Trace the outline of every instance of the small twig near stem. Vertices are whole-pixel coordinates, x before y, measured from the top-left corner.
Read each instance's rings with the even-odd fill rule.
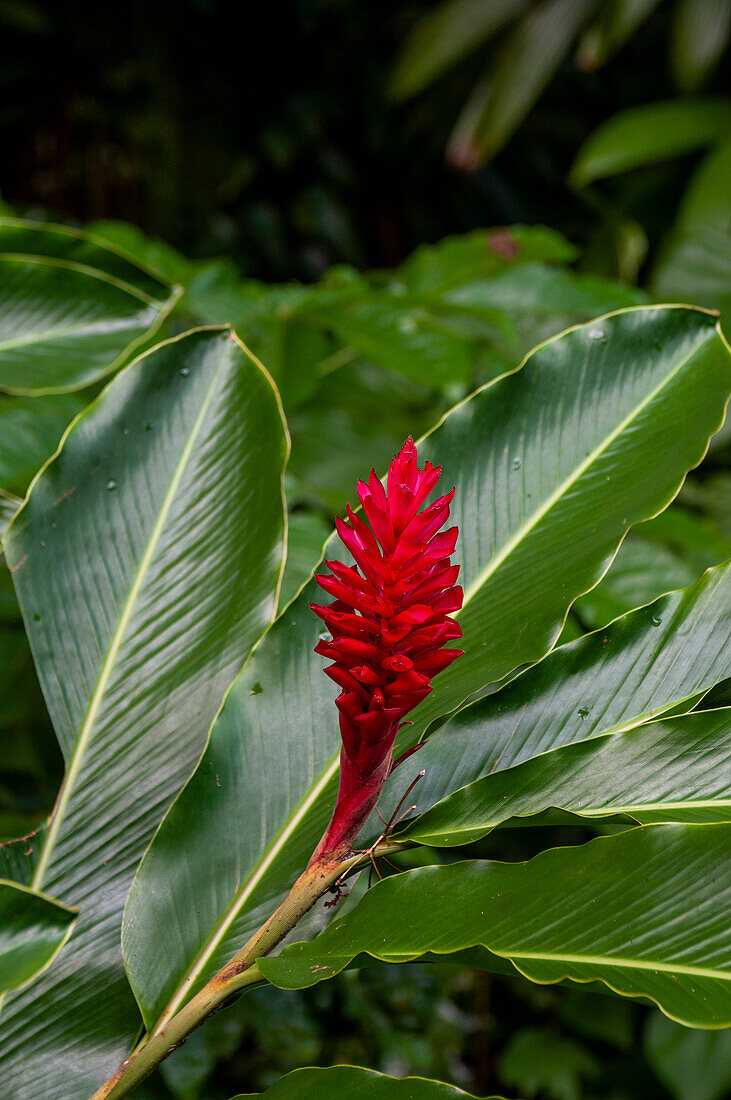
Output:
[[[120,1100],[132,1091],[214,1011],[235,994],[248,987],[265,980],[255,961],[272,951],[325,892],[340,878],[365,858],[363,853],[348,854],[346,849],[334,851],[307,868],[295,883],[290,892],[276,911],[219,972],[189,1002],[148,1037],[105,1084],[94,1094],[91,1100]],[[384,846],[387,851],[401,850],[403,844],[392,843]]]

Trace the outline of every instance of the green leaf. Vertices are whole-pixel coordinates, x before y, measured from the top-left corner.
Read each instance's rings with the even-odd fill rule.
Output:
[[[644,1037],[644,1053],[647,1061],[675,1100],[722,1100],[731,1086],[731,1030],[707,1031],[690,1031],[656,1012],[648,1022]]]
[[[506,24],[528,7],[527,0],[448,0],[421,18],[414,26],[405,42],[390,79],[389,88],[391,96],[397,101],[409,98],[430,84],[446,70],[485,43]]]
[[[604,64],[617,52],[658,5],[659,0],[614,0],[600,8],[596,19],[583,33],[577,47],[576,62],[578,69],[583,72],[590,72]]]
[[[197,330],[161,345],[123,370],[71,428],[57,457],[43,471],[5,537],[5,548],[44,693],[66,761],[66,776],[32,881],[83,910],[77,929],[62,955],[29,996],[17,995],[7,1003],[0,1073],[8,1088],[22,1085],[23,1098],[46,1098],[50,1092],[82,1100],[120,1063],[138,1027],[138,1014],[125,978],[119,945],[122,909],[134,869],[167,806],[193,768],[225,690],[274,612],[282,553],[283,511],[281,481],[287,441],[278,400],[267,376],[228,330]],[[62,1064],[63,1053],[72,1047],[75,1058]]]
[[[513,816],[525,817],[555,807],[585,817],[599,817],[626,813],[640,823],[731,821],[731,778],[723,766],[724,759],[731,758],[731,708],[671,718],[616,735],[570,745],[483,778],[459,790],[427,812],[404,832],[403,837],[428,845],[451,846],[471,843]]]
[[[731,172],[731,140],[712,152],[701,164],[692,178],[681,205],[677,221],[661,254],[652,278],[652,290],[655,295],[666,299],[689,300],[721,310],[725,317],[731,310],[731,222],[728,215],[728,182]]]
[[[54,451],[69,423],[86,405],[84,398],[76,394],[56,394],[40,397],[14,397],[0,394],[0,485],[9,492],[24,495],[33,476]]]
[[[242,1100],[246,1097],[265,1096],[275,1100],[302,1100],[308,1091],[324,1100],[341,1100],[344,1095],[355,1098],[367,1097],[377,1100],[439,1100],[443,1097],[470,1097],[474,1096],[454,1086],[419,1077],[397,1078],[359,1067],[347,1065],[324,1068],[303,1068],[295,1070],[282,1078],[264,1092],[239,1094],[231,1100]],[[484,1100],[501,1100],[494,1096]]]
[[[499,1060],[500,1080],[511,1087],[519,1088],[527,1096],[534,1097],[542,1094],[560,1100],[581,1100],[582,1094],[586,1094],[585,1083],[595,1081],[600,1075],[600,1066],[587,1050],[572,1039],[536,1028],[526,1028],[513,1034],[501,1054]]]
[[[672,26],[671,49],[671,61],[676,83],[683,91],[695,91],[703,85],[723,55],[728,45],[731,28],[731,6],[727,0],[677,0]]]
[[[0,879],[0,995],[28,984],[51,963],[70,935],[77,916],[76,911],[44,895],[12,882]]]
[[[501,148],[523,120],[557,70],[581,28],[596,6],[598,0],[547,0],[527,14],[510,34],[483,78],[479,81],[465,105],[449,140],[448,157],[454,163],[469,169],[491,157]]]
[[[270,981],[284,988],[302,988],[331,977],[362,952],[388,962],[405,961],[428,951],[446,953],[479,944],[512,961],[516,969],[535,982],[552,983],[567,978],[581,982],[599,980],[619,994],[651,998],[670,1017],[695,1027],[722,1027],[731,1023],[731,961],[727,931],[731,884],[727,871],[731,824],[655,826],[600,838],[580,847],[549,849],[523,865],[476,861],[424,868],[393,876],[377,884],[350,913],[334,921],[315,941],[287,946],[278,957],[260,959],[261,970]]]
[[[323,291],[304,300],[297,309],[297,316],[334,332],[338,338],[365,359],[400,373],[412,381],[440,388],[451,382],[466,385],[472,374],[472,358],[468,341],[452,331],[435,303],[421,300],[418,296],[398,295],[370,288],[365,282],[363,286],[348,287],[341,291]],[[490,319],[495,326],[501,320],[498,316]]]
[[[731,623],[728,610],[731,593],[731,562],[708,572],[688,589],[663,596],[651,605],[629,613],[602,630],[557,649],[499,691],[463,709],[429,738],[422,749],[398,768],[398,789],[386,790],[383,808],[385,812],[420,770],[427,772],[410,799],[420,811],[477,780],[534,758],[552,760],[552,750],[629,730],[680,706],[690,710],[696,698],[731,674]]]
[[[330,528],[318,514],[307,512],[297,512],[289,517],[287,539],[287,557],[279,599],[279,607],[285,607],[311,576],[314,568],[321,558],[323,546],[330,533]]]
[[[82,388],[121,365],[130,353],[154,332],[172,307],[179,292],[91,236],[64,227],[0,218],[0,389],[17,394],[51,394]]]
[[[731,131],[731,100],[719,97],[693,100],[673,100],[645,105],[620,112],[598,127],[580,148],[571,171],[570,181],[574,187],[583,187],[593,181],[690,152],[722,139]]]
[[[422,244],[402,263],[395,273],[400,282],[413,294],[442,294],[477,279],[488,279],[522,263],[565,264],[577,259],[578,250],[559,233],[543,226],[512,225],[486,230],[478,230],[456,236],[448,237],[435,244]]]
[[[467,654],[435,680],[433,695],[414,711],[400,748],[408,748],[431,722],[520,665],[541,658],[556,640],[570,602],[597,582],[629,525],[660,510],[676,490],[686,469],[699,460],[722,415],[731,373],[727,355],[709,316],[692,310],[655,308],[627,311],[573,331],[540,347],[519,371],[485,387],[457,407],[418,445],[422,457],[444,465],[444,485],[457,484],[454,519],[461,527],[459,550],[467,599],[461,616]],[[129,895],[122,944],[130,978],[148,1027],[171,1012],[234,953],[266,918],[305,864],[330,817],[336,783],[338,739],[333,687],[322,673],[322,661],[312,653],[322,626],[307,606],[321,590],[313,584],[289,605],[259,645],[228,694],[196,774],[178,798],[147,853]],[[401,767],[391,787],[403,792]],[[191,883],[195,883],[195,908],[189,906]]]

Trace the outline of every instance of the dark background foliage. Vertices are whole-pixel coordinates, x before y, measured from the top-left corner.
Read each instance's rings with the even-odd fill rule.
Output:
[[[609,64],[594,73],[580,73],[571,53],[516,135],[491,163],[469,174],[447,166],[443,152],[455,116],[480,67],[481,57],[470,58],[415,100],[395,106],[385,93],[389,69],[409,27],[433,5],[413,0],[286,0],[266,5],[234,5],[221,0],[129,0],[120,10],[89,0],[5,0],[0,6],[2,35],[0,133],[6,153],[0,166],[0,192],[7,200],[86,222],[109,218],[129,220],[192,256],[229,254],[246,274],[265,279],[313,278],[343,260],[361,267],[393,266],[419,243],[490,224],[544,222],[583,245],[597,233],[597,209],[568,190],[565,179],[580,143],[596,125],[620,109],[671,96],[675,90],[667,61],[669,6],[660,5]],[[669,222],[695,159],[669,163],[636,183],[626,205],[654,239]],[[710,90],[723,88],[723,65],[711,79]]]
[[[363,269],[397,266],[417,245],[480,227],[520,222],[548,224],[580,246],[583,266],[600,274],[630,276],[643,285],[699,157],[694,153],[637,170],[601,189],[575,193],[565,182],[580,145],[597,125],[622,109],[672,97],[678,91],[667,60],[672,6],[661,2],[606,67],[581,72],[571,51],[536,104],[496,158],[468,173],[449,165],[444,153],[452,125],[484,62],[476,53],[411,101],[395,105],[386,94],[389,72],[408,31],[433,5],[420,0],[283,0],[277,3],[232,5],[219,0],[129,0],[122,6],[90,0],[0,0],[0,196],[14,211],[82,224],[113,218],[132,223],[192,258],[227,257],[243,276],[269,281],[316,280],[335,263]],[[374,967],[298,994],[258,990],[195,1034],[138,1097],[213,1100],[266,1085],[297,1065],[355,1062],[397,1074],[424,1073],[475,1091],[563,1100],[715,1100],[729,1083],[717,1037],[686,1032],[647,1007],[580,990],[537,986],[454,966]],[[61,765],[17,619],[7,572],[0,588],[0,635],[4,656],[0,676],[13,705],[5,708],[0,731],[10,748],[0,764],[0,819],[2,838],[40,822],[52,805]],[[689,485],[684,504],[722,518],[729,481],[717,481],[726,461],[716,452],[709,481]],[[531,829],[503,830],[470,854],[520,860],[534,853]],[[609,589],[609,607],[586,602],[573,623],[577,632],[619,613]],[[556,829],[554,843],[572,843],[590,834],[567,825]],[[722,94],[728,68],[720,63],[703,91]],[[293,419],[294,432],[321,429],[305,407]],[[642,245],[627,250],[628,226]],[[408,393],[412,416],[423,396]]]

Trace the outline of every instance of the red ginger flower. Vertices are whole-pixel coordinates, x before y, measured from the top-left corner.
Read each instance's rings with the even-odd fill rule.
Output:
[[[368,524],[347,506],[348,521],[336,520],[338,534],[356,563],[353,568],[336,561],[325,561],[332,575],[315,577],[323,589],[336,599],[330,606],[310,605],[325,622],[333,639],[319,641],[314,651],[334,662],[324,671],[343,689],[336,702],[342,739],[339,794],[332,820],[312,860],[339,847],[349,847],[377,801],[392,765],[392,745],[405,717],[431,690],[431,679],[463,653],[443,646],[463,633],[449,614],[462,608],[463,592],[455,583],[460,569],[449,562],[458,536],[458,527],[443,531],[455,489],[419,511],[439,480],[441,469],[428,462],[419,470],[414,442],[410,436],[389,467],[386,491],[372,470],[367,484],[359,480],[357,490]]]

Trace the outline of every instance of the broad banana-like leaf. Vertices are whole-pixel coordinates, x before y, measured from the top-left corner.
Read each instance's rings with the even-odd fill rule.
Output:
[[[427,951],[445,953],[478,944],[511,961],[516,969],[535,982],[549,983],[568,978],[581,982],[599,980],[619,994],[651,998],[669,1017],[696,1027],[722,1027],[731,1023],[731,952],[727,924],[731,887],[727,871],[731,823],[702,825],[657,825],[599,838],[583,846],[547,850],[524,865],[477,861],[413,870],[379,882],[351,912],[334,921],[315,941],[287,946],[279,956],[259,961],[264,975],[275,984],[289,989],[312,985],[336,974],[361,952],[390,962],[405,961]]]
[[[17,394],[50,394],[82,388],[115,368],[158,327],[178,297],[180,292],[127,258],[123,253],[83,232],[54,225],[0,218],[0,389]]]
[[[12,995],[4,1007],[0,1078],[12,1100],[43,1100],[50,1095],[85,1100],[125,1057],[138,1027],[138,1013],[124,974],[119,941],[123,905],[135,867],[166,808],[192,770],[225,690],[274,612],[282,558],[283,530],[282,476],[287,447],[281,410],[270,380],[229,330],[200,329],[161,345],[123,370],[70,428],[56,457],[45,467],[3,540],[45,697],[66,761],[65,779],[31,879],[82,912],[74,936],[31,992]]]
[[[429,845],[450,846],[471,843],[513,816],[525,817],[553,807],[591,818],[623,813],[642,823],[731,821],[731,775],[723,763],[731,758],[731,707],[666,719],[624,733],[570,745],[480,779],[443,800],[405,831],[404,837]]]
[[[728,355],[709,316],[693,310],[651,308],[621,313],[572,331],[540,347],[517,372],[487,386],[454,409],[419,445],[420,455],[444,466],[443,485],[457,484],[454,517],[462,529],[459,547],[466,598],[461,616],[466,654],[436,680],[433,695],[414,711],[401,747],[408,748],[433,720],[453,710],[470,695],[520,665],[541,658],[555,641],[570,602],[599,580],[629,525],[660,510],[675,493],[686,469],[698,461],[720,421],[731,379]],[[312,651],[322,626],[307,606],[321,590],[313,584],[285,609],[229,692],[196,775],[180,795],[145,857],[129,895],[123,937],[126,965],[148,1028],[167,1017],[240,946],[267,916],[304,866],[330,816],[336,779],[338,743],[334,691]],[[399,768],[391,785],[403,791]]]
[[[693,586],[663,597],[616,620],[607,627],[558,649],[499,691],[464,708],[429,738],[425,745],[399,768],[399,779],[386,794],[383,808],[385,812],[421,769],[426,773],[409,798],[419,811],[425,811],[437,801],[479,779],[569,745],[631,729],[680,706],[690,710],[700,695],[731,675],[731,562],[707,571]]]
[[[246,1097],[264,1096],[274,1100],[303,1100],[308,1091],[324,1100],[341,1100],[344,1095],[371,1100],[439,1100],[451,1097],[470,1097],[474,1096],[454,1086],[420,1077],[397,1078],[360,1067],[347,1065],[324,1068],[300,1068],[286,1075],[262,1093],[243,1093],[231,1099],[242,1100]],[[494,1096],[484,1100],[501,1100]]]
[[[51,962],[70,935],[77,916],[76,911],[44,895],[13,882],[0,879],[0,994],[28,984]]]

